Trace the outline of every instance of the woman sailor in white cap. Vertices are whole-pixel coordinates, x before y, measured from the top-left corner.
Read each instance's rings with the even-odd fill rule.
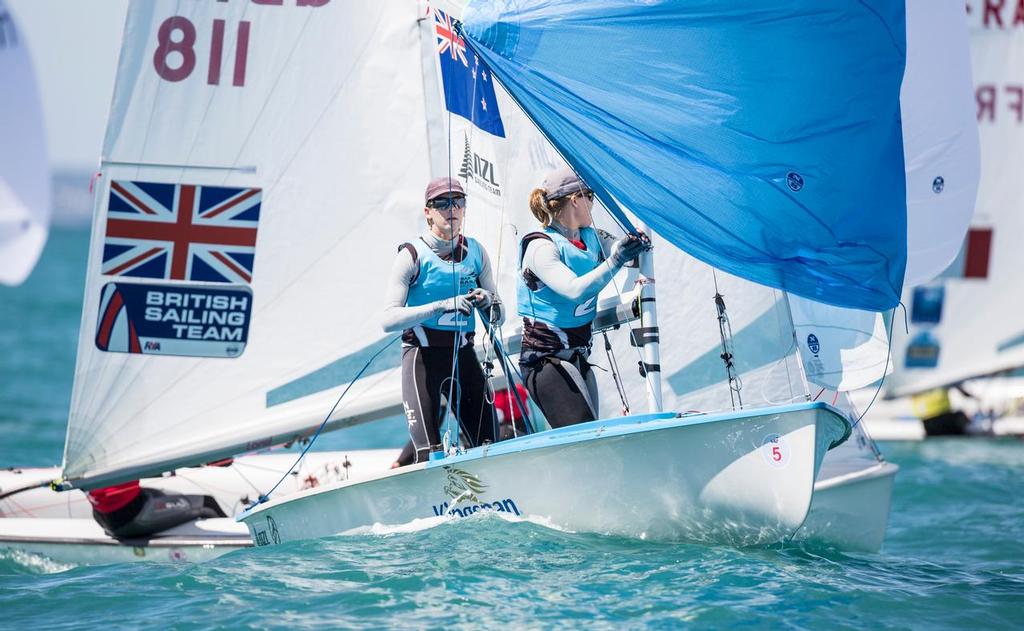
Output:
[[[461,234],[466,206],[465,191],[457,179],[442,177],[431,181],[426,188],[424,213],[429,229],[418,238],[401,245],[387,283],[386,304],[382,325],[386,332],[403,331],[402,389],[403,405],[414,450],[412,462],[423,462],[440,446],[441,399],[453,394],[447,404],[459,420],[461,433],[470,447],[496,440],[495,420],[486,396],[487,383],[473,348],[477,308],[500,325],[504,317],[486,252],[477,241]]]
[[[628,235],[619,239],[592,227],[593,192],[570,168],[563,168],[548,174],[542,186],[531,193],[529,207],[544,229],[524,235],[520,249],[520,276],[517,296],[519,315],[523,316],[523,334],[520,364],[527,389],[554,428],[597,419],[599,410],[596,382],[588,361],[591,343],[591,325],[596,313],[598,295],[621,267],[641,253],[651,243],[642,235]]]

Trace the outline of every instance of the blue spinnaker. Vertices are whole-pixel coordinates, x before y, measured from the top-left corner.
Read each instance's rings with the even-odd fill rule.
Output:
[[[470,46],[482,56],[512,96],[610,209],[624,220],[621,209],[626,207],[662,237],[712,266],[753,281],[838,306],[884,311],[898,304],[906,260],[906,204],[899,94],[906,59],[903,0],[601,0],[501,0],[468,7],[463,26]]]

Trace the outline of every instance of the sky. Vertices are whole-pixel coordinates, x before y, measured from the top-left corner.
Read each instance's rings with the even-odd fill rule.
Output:
[[[51,162],[56,170],[92,170],[98,165],[112,92],[128,0],[0,0],[14,17],[31,53],[39,85],[47,127],[48,148]]]

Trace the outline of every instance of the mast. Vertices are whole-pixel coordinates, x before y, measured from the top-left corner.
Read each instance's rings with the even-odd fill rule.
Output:
[[[639,277],[637,282],[640,286],[639,298],[641,319],[641,327],[631,329],[631,343],[642,348],[641,374],[645,379],[649,412],[662,412],[662,399],[659,332],[658,323],[653,250],[648,250],[639,255]],[[641,225],[641,230],[646,234],[650,234],[648,226]]]

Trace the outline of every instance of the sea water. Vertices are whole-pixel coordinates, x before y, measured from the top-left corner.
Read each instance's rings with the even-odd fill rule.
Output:
[[[426,520],[423,525],[367,529],[356,534],[233,552],[207,563],[181,565],[141,563],[80,567],[0,550],[0,628],[163,627],[383,628],[498,627],[676,628],[680,626],[802,628],[1024,628],[1024,441],[984,439],[947,439],[881,445],[887,459],[899,464],[886,543],[879,554],[844,554],[833,550],[783,546],[741,549],[697,545],[656,543],[558,530],[542,523],[510,520],[484,513],[457,520]],[[59,463],[73,375],[88,237],[85,230],[54,230],[38,269],[20,288],[0,288],[0,466],[41,466]],[[404,424],[399,419],[325,437],[321,448],[400,447],[404,441]]]

